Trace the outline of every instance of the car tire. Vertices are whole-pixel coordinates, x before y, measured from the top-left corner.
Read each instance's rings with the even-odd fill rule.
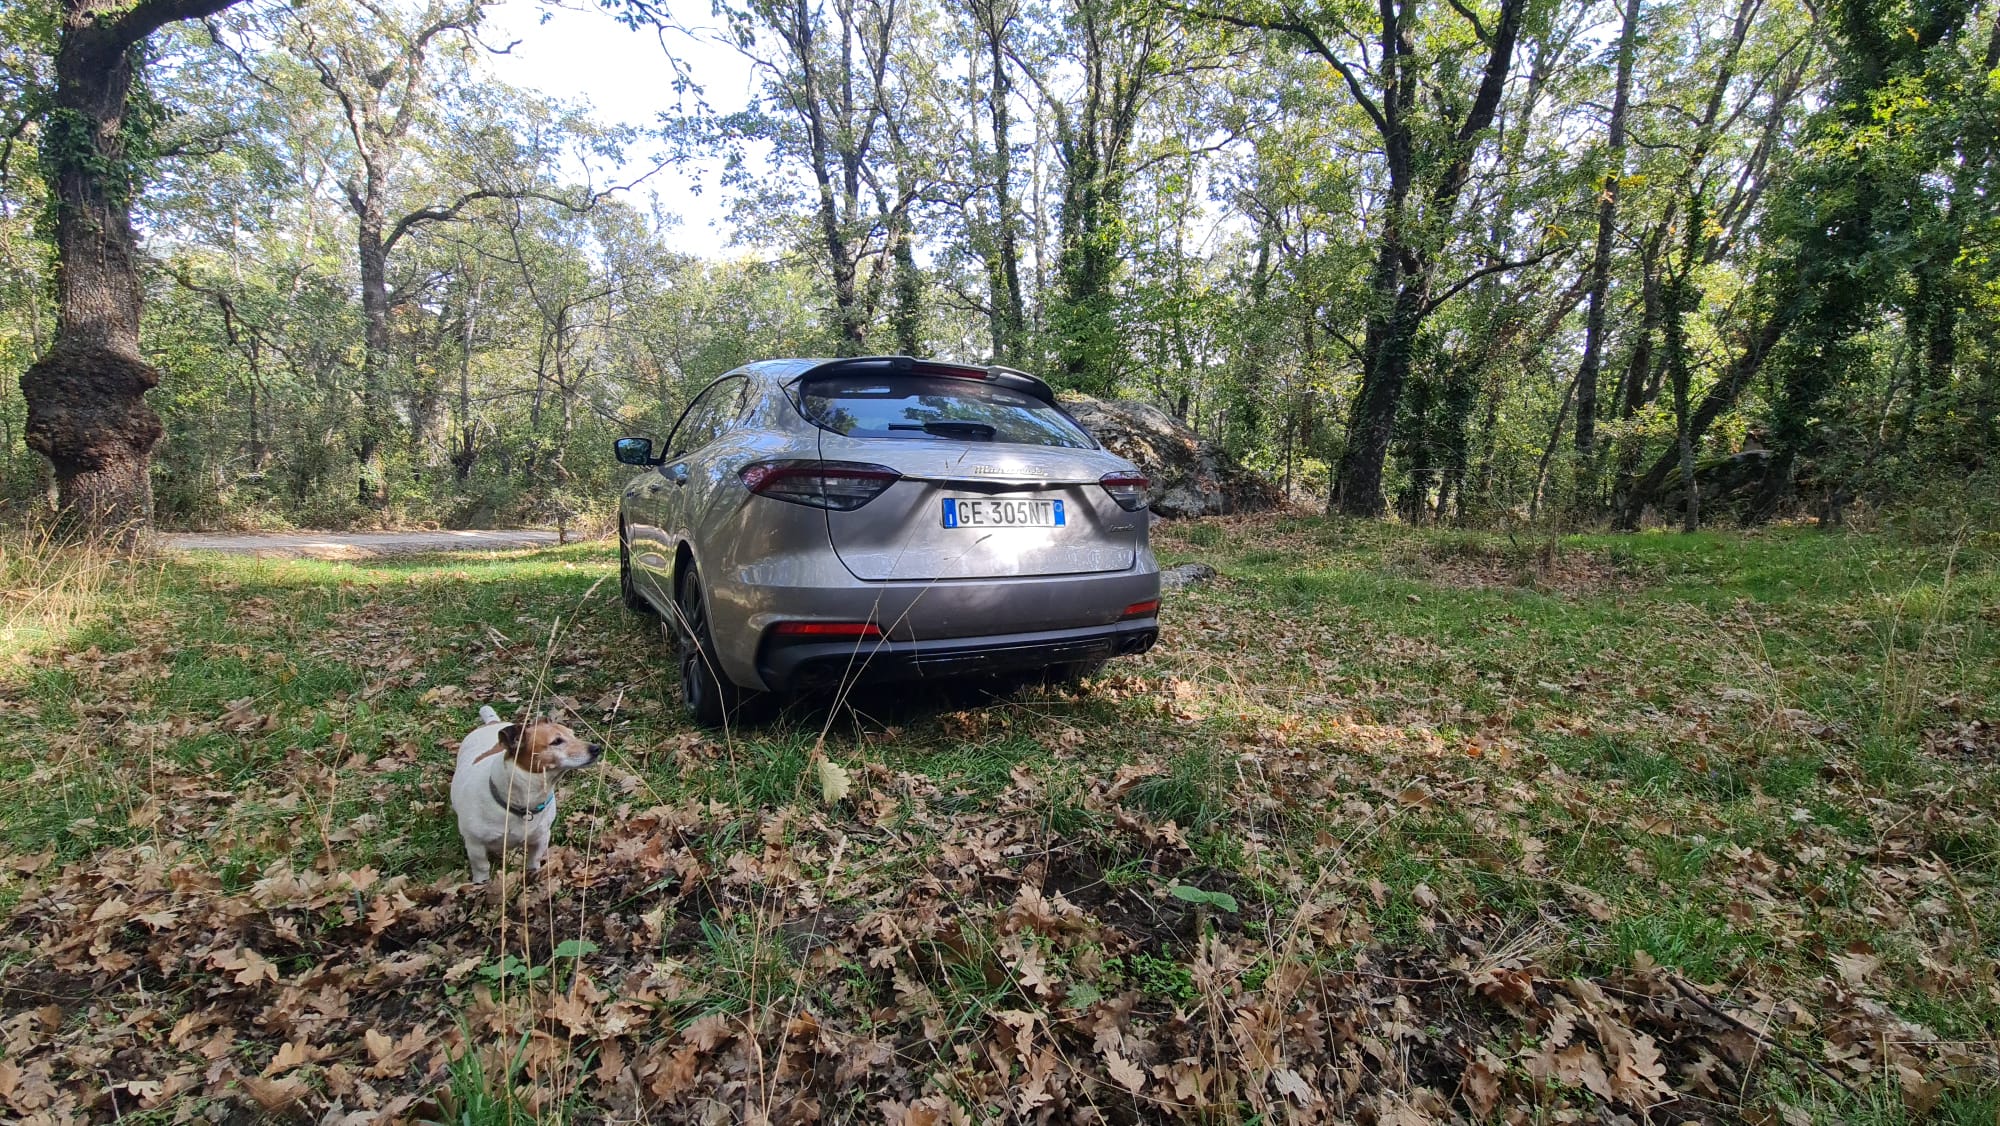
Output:
[[[659,613],[648,600],[637,591],[632,579],[630,552],[625,529],[622,523],[619,530],[619,586],[622,603],[627,609],[644,616],[657,617]]]
[[[684,706],[691,719],[701,727],[721,726],[742,704],[744,693],[720,671],[708,622],[705,600],[698,573],[690,566],[680,581],[677,598],[679,647],[677,656]]]

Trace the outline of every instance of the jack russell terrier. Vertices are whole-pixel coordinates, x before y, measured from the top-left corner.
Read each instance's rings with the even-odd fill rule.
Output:
[[[567,772],[596,763],[603,749],[580,738],[568,727],[547,720],[521,724],[504,723],[490,706],[480,707],[481,724],[461,743],[451,786],[451,797],[474,883],[485,884],[490,878],[492,862],[506,849],[526,848],[526,872],[532,877],[542,865],[557,814],[555,783]]]

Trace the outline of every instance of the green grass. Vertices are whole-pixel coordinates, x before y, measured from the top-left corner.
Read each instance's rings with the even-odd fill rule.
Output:
[[[365,1021],[446,1031],[481,1009],[498,980],[452,966],[547,965],[559,941],[588,937],[598,950],[522,988],[581,979],[612,999],[640,994],[647,1022],[616,1049],[655,1066],[705,1017],[815,1019],[895,1043],[913,1086],[829,1094],[832,1117],[929,1090],[982,1107],[996,1013],[1085,1012],[1127,994],[1148,1034],[1176,1036],[1301,973],[1365,972],[1399,980],[1443,1036],[1473,1044],[1527,1042],[1540,1026],[1426,990],[1483,960],[1599,980],[1654,964],[1737,1007],[1779,997],[1820,1013],[1835,985],[1942,1037],[1975,1043],[2000,1024],[2000,832],[1993,732],[2000,721],[2000,577],[1992,555],[1803,529],[1545,540],[1290,517],[1161,526],[1160,557],[1214,564],[1222,581],[1169,596],[1158,650],[1114,665],[1088,689],[858,693],[847,708],[807,699],[723,738],[681,721],[667,645],[617,604],[613,550],[601,544],[493,556],[340,563],[181,559],[60,579],[67,603],[0,637],[0,908],[61,933],[117,893],[137,912],[206,896],[222,913],[127,927],[122,941],[200,950],[184,964],[121,976],[83,1020],[116,1023],[154,1002],[172,1014],[231,999],[204,960],[240,942],[297,976],[345,951],[358,966],[417,952],[430,962],[313,1036],[352,1046]],[[559,863],[575,880],[511,902],[503,929],[457,886],[464,863],[445,792],[453,749],[483,702],[508,711],[559,706],[609,750],[603,767],[566,783]],[[1763,1052],[1743,1098],[1780,1100],[1825,1120],[1925,1121],[1780,1052]],[[432,931],[368,930],[373,890],[300,908],[260,906],[282,875],[366,871],[435,917]],[[493,1075],[497,1058],[456,1051],[420,1092],[448,1091],[472,1121],[517,1121],[512,1088],[548,1075]],[[601,1042],[544,1017],[536,1027],[569,1068],[537,1114],[591,1107]],[[1984,1066],[1946,1067],[1931,1121],[1992,1121],[1996,1075]],[[16,973],[45,995],[58,973],[31,944],[0,951],[0,989]],[[814,766],[824,756],[850,772],[852,792],[830,807]],[[269,998],[229,1017],[274,1052],[283,1037],[256,1020]],[[1198,885],[1243,905],[1202,914],[1172,887]],[[1787,1044],[1816,1059],[1822,1024],[1783,1029]],[[15,555],[6,566],[29,578],[81,573]],[[1875,958],[1862,987],[1841,979],[1835,957]],[[1044,918],[1020,903],[1024,886],[1069,906]],[[765,1052],[812,1037],[776,1024]],[[1225,1051],[1222,1031],[1185,1053]],[[1086,1033],[1070,1055],[1101,1059]],[[295,1073],[323,1085],[326,1062]]]

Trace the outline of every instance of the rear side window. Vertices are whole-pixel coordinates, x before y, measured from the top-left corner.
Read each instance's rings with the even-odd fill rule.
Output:
[[[1083,449],[1095,448],[1092,439],[1062,411],[1023,392],[970,380],[920,375],[836,375],[807,381],[800,388],[800,407],[806,417],[820,426],[846,436],[864,438],[956,439]]]

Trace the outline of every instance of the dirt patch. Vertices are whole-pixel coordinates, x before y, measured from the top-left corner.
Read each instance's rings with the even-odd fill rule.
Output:
[[[1193,956],[1201,937],[1200,923],[1205,920],[1212,930],[1232,935],[1242,933],[1245,890],[1226,873],[1204,867],[1180,868],[1172,855],[1158,850],[1142,858],[1120,857],[1094,849],[1072,848],[1050,855],[1044,893],[1061,896],[1146,952]],[[1153,893],[1156,888],[1175,884],[1228,895],[1239,905],[1236,913],[1220,909],[1204,910],[1188,900]]]

